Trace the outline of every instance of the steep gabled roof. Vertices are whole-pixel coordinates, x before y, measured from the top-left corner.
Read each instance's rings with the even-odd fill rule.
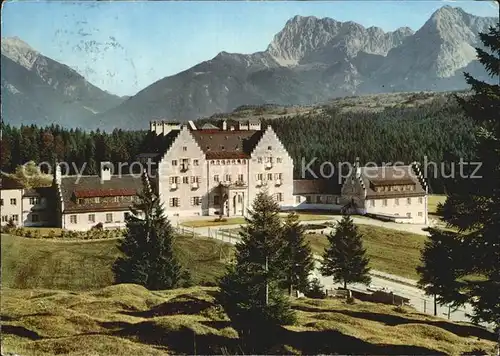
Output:
[[[196,141],[205,154],[207,159],[220,159],[243,158],[248,158],[265,131],[245,130],[196,130],[191,132]]]
[[[426,194],[425,188],[423,187],[417,174],[410,165],[397,165],[395,166],[363,167],[360,168],[361,177],[363,180],[366,190],[367,198],[384,198],[399,197],[422,196]],[[400,185],[412,185],[416,188],[410,191],[406,190],[376,191],[373,189],[377,186],[397,186]]]

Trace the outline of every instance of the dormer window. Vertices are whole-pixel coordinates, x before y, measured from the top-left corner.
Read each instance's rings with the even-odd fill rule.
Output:
[[[94,203],[98,204],[99,202],[100,204],[100,197],[95,197],[94,199]]]
[[[183,151],[187,151],[187,146],[183,146]]]
[[[85,202],[86,201],[82,198],[78,198],[77,201],[78,204],[84,204]]]
[[[220,149],[225,150],[225,147],[223,146],[220,147],[222,148]]]

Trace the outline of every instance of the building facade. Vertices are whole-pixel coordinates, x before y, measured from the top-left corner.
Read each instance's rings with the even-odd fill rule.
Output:
[[[284,207],[293,205],[293,161],[286,149],[270,126],[263,130],[258,121],[239,122],[236,126],[230,126],[224,121],[219,128],[198,128],[191,122],[178,129],[175,124],[171,126],[167,123],[155,122],[155,133],[162,132],[164,151],[156,154],[146,153],[140,158],[153,158],[157,164],[157,168],[153,175],[152,180],[163,204],[169,213],[175,216],[206,215],[244,216],[259,191],[265,190],[274,197],[280,206]]]
[[[22,215],[23,207],[22,209],[23,192],[24,190],[23,185],[13,179],[5,177],[1,177],[0,182],[1,195],[0,200],[1,222],[2,226],[6,225],[11,221],[16,225],[22,225]]]
[[[342,187],[342,205],[348,205],[357,213],[370,215],[380,218],[403,223],[428,224],[428,189],[427,184],[417,164],[402,166],[362,167],[354,169],[351,175],[347,178]]]

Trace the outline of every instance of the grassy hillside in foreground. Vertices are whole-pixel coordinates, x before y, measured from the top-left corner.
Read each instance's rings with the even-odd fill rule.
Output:
[[[364,225],[358,224],[359,231],[363,234],[363,243],[370,258],[370,267],[377,270],[393,274],[407,278],[418,279],[416,268],[420,263],[421,251],[427,238],[427,236],[368,225]],[[320,234],[308,234],[307,238],[311,245],[313,252],[319,255],[323,255],[324,250],[328,243],[327,236]]]
[[[118,355],[217,354],[241,354],[238,337],[225,315],[214,302],[215,288],[198,287],[168,291],[150,291],[137,285],[121,284],[90,292],[74,292],[47,290],[20,290],[4,289],[2,297],[2,352],[14,352],[23,356],[60,354],[71,355]],[[337,299],[322,300],[300,299],[292,302],[298,316],[298,324],[280,329],[275,335],[275,346],[266,353],[307,354],[331,353],[350,354],[426,354],[431,355],[444,354],[457,355],[474,350],[483,350],[491,354],[495,346],[495,334],[467,324],[455,323],[416,313],[410,309],[398,309],[391,306],[357,301],[353,305]]]
[[[1,273],[2,287],[19,288],[37,288],[79,290],[87,290],[105,287],[113,284],[112,264],[119,254],[117,247],[117,239],[94,241],[66,241],[47,239],[35,239],[1,234],[1,252],[2,268]],[[181,264],[191,272],[194,283],[213,281],[218,276],[223,275],[225,268],[225,263],[219,259],[222,251],[222,257],[229,256],[233,247],[208,238],[180,236],[175,239],[175,245]]]

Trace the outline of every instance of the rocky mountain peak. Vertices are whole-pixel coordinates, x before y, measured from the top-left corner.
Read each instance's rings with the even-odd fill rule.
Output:
[[[20,39],[20,38],[16,36],[14,37],[2,37],[1,42],[1,53],[8,58],[18,63],[27,69],[31,69],[39,55],[39,53],[31,47],[25,42]]]

